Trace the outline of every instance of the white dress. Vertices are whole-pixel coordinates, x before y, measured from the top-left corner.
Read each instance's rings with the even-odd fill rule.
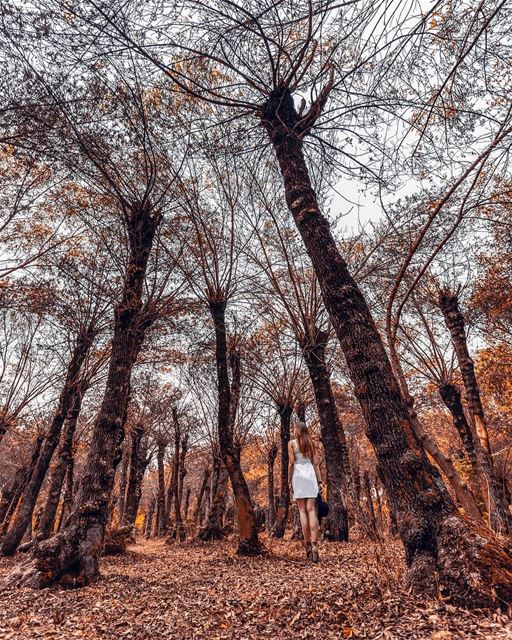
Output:
[[[295,499],[300,498],[316,498],[319,492],[319,488],[314,467],[311,460],[303,455],[300,451],[296,440],[291,440],[295,458],[292,479],[293,496]]]

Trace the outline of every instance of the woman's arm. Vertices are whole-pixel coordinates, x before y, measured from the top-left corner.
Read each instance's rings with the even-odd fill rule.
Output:
[[[291,441],[289,441],[288,444],[288,453],[289,457],[288,470],[288,481],[291,488],[292,484],[292,483],[294,464],[295,459],[293,447]]]
[[[318,460],[316,452],[315,453],[313,460],[313,465],[315,472],[318,484],[320,485],[323,484],[322,478],[320,470],[318,463]]]

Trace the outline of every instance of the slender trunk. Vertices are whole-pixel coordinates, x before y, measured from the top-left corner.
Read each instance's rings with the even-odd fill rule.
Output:
[[[412,426],[417,437],[449,482],[454,492],[457,504],[464,510],[464,514],[481,521],[482,516],[481,511],[471,491],[455,467],[451,459],[443,453],[435,441],[421,423],[416,412],[414,399],[411,394],[394,345],[390,342],[391,367],[400,387],[401,393],[408,410]],[[392,521],[396,526],[396,518]]]
[[[504,601],[512,599],[512,557],[488,532],[460,516],[437,471],[430,462],[414,431],[408,411],[392,372],[389,360],[376,326],[361,291],[350,274],[330,230],[328,221],[322,216],[311,184],[302,146],[302,139],[308,119],[299,117],[289,90],[281,88],[273,92],[263,110],[262,123],[266,129],[277,156],[283,178],[287,203],[314,267],[322,292],[323,300],[345,356],[351,380],[365,420],[367,436],[374,448],[378,463],[378,471],[396,515],[408,566],[407,583],[420,591],[437,592],[439,583],[454,598],[476,606],[495,602],[496,594]],[[458,547],[458,560],[453,563],[453,550]],[[489,573],[489,561],[494,567]]]
[[[482,476],[478,463],[473,435],[471,428],[467,420],[462,403],[460,391],[456,385],[445,381],[439,387],[439,393],[445,405],[451,413],[454,426],[458,432],[471,466],[472,472],[472,487],[473,493],[478,499],[481,510],[483,510],[486,488],[485,477]]]
[[[444,317],[446,325],[450,332],[454,349],[456,354],[462,377],[466,394],[466,398],[471,418],[482,446],[492,461],[492,456],[486,419],[481,399],[473,361],[470,355],[466,337],[464,317],[460,308],[457,294],[448,290],[442,290],[439,296],[439,305]]]
[[[5,535],[0,549],[0,553],[7,556],[14,554],[22,540],[25,532],[31,521],[37,499],[51,461],[54,452],[59,443],[62,427],[75,402],[75,398],[79,390],[79,382],[78,378],[81,368],[94,339],[95,331],[94,326],[92,325],[79,333],[68,365],[64,384],[61,391],[57,407],[43,444],[33,473],[23,493],[21,505],[18,510],[14,521]]]
[[[188,485],[185,494],[185,499],[184,503],[183,516],[185,520],[187,520],[190,503],[191,491],[191,487],[189,486]]]
[[[288,443],[290,439],[290,427],[292,412],[292,407],[286,403],[278,406],[280,421],[280,441],[281,447],[280,488],[279,505],[277,511],[273,533],[274,537],[281,538],[284,536],[287,522],[290,503],[290,493],[288,479],[288,468],[289,462],[288,447]]]
[[[120,527],[124,519],[126,500],[126,494],[129,459],[129,452],[125,442],[122,453],[121,464],[121,469],[119,477],[119,493],[117,501],[117,522]]]
[[[351,483],[349,454],[345,434],[338,413],[325,357],[325,350],[328,340],[328,334],[317,329],[316,334],[311,340],[302,344],[302,350],[306,364],[308,368],[314,392],[321,430],[321,437],[325,456],[327,476],[327,486],[330,508],[330,512],[326,523],[327,539],[337,541],[348,541],[349,533],[349,526],[347,508],[348,497]]]
[[[165,519],[165,476],[164,467],[165,443],[159,441],[158,445],[157,456],[158,482],[157,507],[156,530],[156,535],[159,537],[163,536],[166,530],[167,526]]]
[[[278,449],[276,445],[272,445],[267,454],[267,501],[266,526],[267,534],[270,535],[275,525],[275,494],[274,471],[275,462],[278,454]]]
[[[131,442],[129,463],[128,476],[126,487],[126,495],[124,513],[121,521],[123,526],[133,526],[135,523],[142,490],[142,484],[143,478],[147,464],[147,453],[146,448],[142,444],[144,433],[144,429],[141,424],[135,425],[131,434]]]
[[[74,464],[73,451],[71,451],[71,455],[68,461],[66,476],[64,496],[62,502],[60,516],[56,530],[60,531],[65,525],[67,518],[71,511],[73,505],[74,487]]]
[[[374,507],[373,501],[372,490],[370,479],[368,472],[365,472],[363,478],[366,503],[367,521],[367,528],[366,533],[371,540],[375,541],[380,539]]]
[[[32,553],[6,577],[3,584],[29,586],[41,588],[61,579],[74,584],[84,584],[96,578],[99,572],[99,559],[104,537],[109,505],[115,476],[115,464],[123,434],[123,426],[126,415],[129,397],[131,373],[144,339],[145,333],[154,316],[143,310],[142,296],[147,265],[155,233],[160,220],[160,214],[152,214],[149,203],[145,202],[127,212],[130,249],[121,299],[116,309],[110,362],[103,399],[93,427],[91,442],[77,496],[65,529],[55,536],[36,545]]]
[[[2,494],[2,499],[0,502],[0,521],[1,525],[0,532],[0,536],[4,535],[8,528],[12,517],[16,510],[21,496],[35,469],[44,439],[43,435],[39,433],[34,444],[30,461],[27,467],[22,467],[16,471],[12,484]]]
[[[210,301],[210,309],[215,329],[218,394],[218,418],[217,422],[219,445],[223,461],[229,475],[237,509],[239,542],[237,552],[242,555],[256,555],[261,553],[253,505],[248,487],[241,468],[240,459],[234,444],[233,437],[234,418],[236,413],[236,401],[232,397],[229,379],[227,339],[225,320],[226,301]],[[231,355],[231,364],[234,385],[239,387],[240,379],[240,365],[238,356],[234,351]]]
[[[192,520],[194,526],[200,525],[200,516],[203,504],[203,500],[206,492],[211,473],[210,467],[206,466],[203,473],[203,476],[200,487]]]
[[[510,533],[510,521],[502,484],[496,474],[492,458],[486,419],[481,400],[479,387],[476,376],[473,362],[469,352],[465,328],[464,317],[460,308],[457,294],[449,291],[445,290],[440,292],[439,303],[447,327],[450,332],[454,349],[462,376],[470,418],[471,425],[474,431],[473,441],[478,464],[483,496],[486,500],[488,518],[491,528],[498,532]]]
[[[144,524],[144,529],[143,533],[146,538],[150,538],[151,536],[153,525],[153,521],[154,513],[156,509],[156,498],[151,498],[148,505],[147,511],[145,515]]]
[[[37,529],[37,533],[38,539],[46,539],[53,533],[56,515],[67,470],[73,455],[73,441],[79,415],[81,410],[83,389],[78,389],[75,394],[73,405],[68,415],[57,454],[57,461],[50,478],[46,502]]]
[[[214,540],[219,540],[224,537],[223,526],[223,518],[226,506],[227,487],[229,478],[227,471],[223,463],[219,469],[218,479],[215,485],[215,490],[212,497],[210,497],[210,505],[205,525],[199,533],[198,538],[203,541]]]
[[[183,443],[181,433],[181,429],[176,408],[173,408],[174,437],[175,443],[173,462],[173,478],[174,484],[173,489],[174,511],[174,524],[168,539],[177,539],[182,542],[185,538],[185,530],[183,524],[181,509],[182,473],[182,464],[184,464],[184,459],[182,455],[182,447]],[[185,456],[186,454],[186,441],[185,443]]]

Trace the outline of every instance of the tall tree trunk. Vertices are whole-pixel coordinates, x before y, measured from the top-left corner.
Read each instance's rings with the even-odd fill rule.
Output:
[[[185,494],[185,499],[183,512],[183,516],[185,520],[187,519],[188,515],[190,502],[191,492],[191,487],[189,486],[188,485]]]
[[[118,526],[120,526],[124,519],[126,500],[127,479],[128,475],[129,457],[130,457],[128,447],[124,445],[121,460],[121,465],[119,477],[119,493],[117,501],[117,512],[118,516],[117,518]]]
[[[25,532],[31,521],[37,499],[51,461],[53,454],[59,443],[62,427],[75,402],[76,395],[80,392],[79,374],[83,363],[92,344],[95,334],[95,327],[92,323],[88,328],[79,331],[67,369],[64,385],[61,391],[57,407],[44,441],[33,473],[23,493],[21,505],[18,510],[14,521],[5,535],[0,548],[1,554],[5,556],[14,554],[22,540]]]
[[[15,512],[24,489],[31,477],[36,466],[44,439],[43,434],[39,433],[37,436],[33,446],[31,457],[28,467],[20,467],[16,472],[10,486],[2,492],[2,498],[0,502],[0,536],[2,536],[8,529],[12,516]]]
[[[466,335],[464,317],[459,306],[458,294],[446,289],[439,293],[439,305],[444,317],[446,325],[450,332],[454,349],[456,354],[464,385],[471,421],[474,425],[482,446],[491,460],[492,453],[490,444],[486,418],[481,400],[479,387],[476,377],[474,364],[469,352]]]
[[[211,474],[210,466],[206,466],[204,470],[202,479],[200,487],[192,520],[194,526],[200,525],[200,518],[201,510],[203,505],[203,501]]]
[[[281,449],[280,472],[280,487],[279,504],[275,520],[273,535],[278,538],[282,538],[285,532],[287,523],[290,503],[290,494],[288,478],[288,468],[289,462],[288,447],[288,443],[290,439],[290,429],[292,413],[292,407],[287,404],[280,404],[278,408],[280,419],[280,439]]]
[[[415,401],[409,390],[406,378],[394,345],[391,340],[389,345],[391,366],[399,386],[403,399],[408,410],[412,426],[416,435],[428,453],[448,480],[454,492],[457,504],[464,510],[464,514],[478,520],[482,520],[482,513],[471,491],[455,467],[451,459],[443,453],[433,438],[424,427],[419,419],[415,409]],[[396,526],[396,517],[392,521]],[[395,527],[393,534],[397,533]]]
[[[219,540],[224,537],[223,526],[223,518],[226,506],[227,488],[229,477],[225,466],[221,464],[219,470],[218,477],[213,494],[210,498],[210,505],[207,516],[205,525],[198,534],[198,538],[203,541],[214,540]]]
[[[479,387],[476,377],[473,361],[470,356],[465,329],[464,317],[460,308],[457,294],[448,290],[442,290],[439,296],[439,304],[445,320],[446,325],[451,335],[453,345],[462,376],[471,423],[475,435],[473,439],[477,459],[480,469],[479,476],[483,481],[483,494],[486,499],[488,517],[490,525],[495,531],[500,532],[510,533],[510,524],[503,486],[494,469],[486,419],[481,400]]]
[[[349,527],[347,505],[351,480],[348,448],[345,435],[337,409],[335,399],[333,394],[325,356],[325,351],[328,340],[328,334],[316,328],[315,335],[301,345],[304,359],[308,368],[315,396],[316,404],[320,422],[321,436],[325,456],[327,476],[327,487],[329,499],[330,510],[326,525],[327,538],[336,541],[348,541],[349,533]]]
[[[368,472],[365,472],[363,478],[366,503],[367,521],[368,525],[366,531],[367,534],[370,539],[375,541],[380,539],[380,536],[377,523],[373,501],[372,488]]]
[[[439,393],[445,405],[452,416],[453,423],[459,435],[472,469],[472,487],[473,493],[478,499],[480,508],[483,510],[484,504],[484,497],[486,494],[486,483],[485,478],[481,473],[477,458],[472,430],[467,420],[462,403],[460,391],[456,385],[445,381],[439,385]]]
[[[71,455],[69,459],[66,473],[64,497],[62,501],[61,510],[58,523],[56,530],[61,531],[64,527],[73,505],[74,487],[74,462],[73,451],[71,451]]]
[[[185,530],[183,524],[181,509],[182,469],[182,464],[184,464],[184,459],[182,455],[182,447],[183,443],[181,433],[181,429],[176,408],[174,406],[173,411],[174,437],[175,444],[173,462],[173,478],[174,484],[173,489],[174,511],[174,524],[170,534],[168,540],[175,539],[182,541],[185,539]],[[185,443],[185,456],[186,454],[186,441]]]
[[[256,555],[261,553],[261,548],[259,543],[255,515],[249,489],[241,468],[240,459],[235,447],[233,438],[234,416],[236,412],[236,404],[232,400],[228,369],[228,354],[225,318],[226,301],[210,301],[210,310],[215,329],[217,375],[218,391],[218,418],[217,422],[219,445],[223,461],[229,475],[237,509],[239,539],[237,553],[243,555]],[[237,354],[231,353],[231,365],[235,384],[239,384],[240,367]]]
[[[155,534],[159,537],[163,536],[167,528],[167,525],[165,517],[165,482],[164,459],[166,445],[163,441],[158,442],[157,459],[158,481],[157,507],[156,530]]]
[[[267,534],[270,535],[273,530],[275,523],[275,494],[274,471],[275,463],[278,453],[278,448],[274,443],[269,449],[267,453],[267,498],[266,521],[266,526]]]
[[[131,440],[130,457],[124,514],[122,522],[123,526],[133,526],[136,520],[138,508],[142,492],[142,484],[145,471],[148,463],[147,454],[147,447],[143,446],[144,429],[143,425],[137,424],[133,429],[131,436]]]
[[[67,418],[57,454],[57,461],[53,469],[48,486],[48,490],[46,502],[37,529],[37,535],[38,539],[46,539],[51,535],[54,529],[55,519],[66,474],[73,456],[73,441],[79,415],[81,410],[83,389],[77,389],[72,406]]]
[[[157,502],[156,498],[152,498],[149,503],[147,512],[145,517],[144,524],[144,536],[150,539],[153,528],[153,523],[154,515],[156,508],[156,502]]]
[[[263,109],[262,120],[275,151],[283,178],[287,203],[313,264],[322,292],[323,300],[345,356],[351,380],[365,420],[366,433],[374,448],[378,463],[378,471],[396,515],[408,567],[407,583],[415,589],[436,593],[439,584],[455,599],[477,606],[496,602],[496,594],[504,601],[512,600],[512,557],[489,532],[460,516],[436,469],[432,466],[416,436],[380,336],[361,291],[350,274],[330,230],[328,221],[321,215],[304,157],[302,139],[314,118],[313,111],[304,117],[297,114],[291,93],[286,87],[273,92]],[[325,96],[322,92],[321,100],[312,109],[319,113]],[[454,547],[458,549],[457,559],[453,553]]]
[[[91,443],[73,510],[68,519],[66,528],[55,536],[37,545],[29,556],[5,578],[4,585],[22,585],[41,588],[61,579],[77,584],[84,584],[96,578],[99,573],[99,558],[103,543],[110,499],[115,476],[115,464],[121,442],[129,397],[131,373],[142,344],[147,329],[154,316],[143,309],[142,296],[147,265],[155,233],[160,220],[160,214],[151,211],[150,204],[146,201],[126,212],[130,250],[125,273],[121,299],[115,310],[114,332],[109,367],[103,399],[93,427]]]

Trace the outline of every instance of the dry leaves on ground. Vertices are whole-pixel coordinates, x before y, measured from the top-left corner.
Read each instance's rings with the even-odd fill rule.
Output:
[[[0,594],[0,636],[3,640],[62,639],[112,640],[265,639],[292,639],[338,640],[346,638],[382,640],[465,640],[471,638],[499,640],[512,638],[512,627],[508,618],[493,612],[468,612],[444,603],[425,601],[407,594],[399,587],[403,563],[398,545],[384,546],[357,541],[347,544],[325,543],[322,548],[322,562],[318,565],[306,564],[300,543],[285,541],[267,541],[269,557],[251,559],[237,558],[233,552],[233,542],[167,546],[159,541],[141,541],[122,556],[103,558],[102,577],[97,583],[79,590],[10,590]],[[13,561],[2,560],[0,575],[5,575]]]

